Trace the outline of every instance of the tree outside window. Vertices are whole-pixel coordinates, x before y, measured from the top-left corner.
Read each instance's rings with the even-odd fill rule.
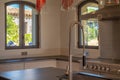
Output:
[[[11,2],[6,3],[6,43],[5,41],[6,45],[6,48],[10,49],[21,48],[19,49],[23,48],[21,49],[28,48],[38,48],[39,44],[38,42],[39,38],[38,35],[39,35],[38,31],[39,27],[38,29],[39,23],[38,25],[39,17],[36,13],[35,10],[35,5],[31,3],[23,1],[22,0],[20,4],[18,1],[13,1]]]
[[[79,16],[78,14],[79,18],[79,20],[83,26],[84,27],[85,41],[85,47],[88,48],[98,48],[98,32],[99,26],[98,28],[98,23],[97,19],[93,19],[83,20],[79,17],[82,15],[84,15],[94,11],[98,10],[98,5],[96,1],[94,0],[92,0],[88,1],[90,0],[86,1],[80,4],[78,8],[79,12]],[[82,37],[81,32],[79,28],[79,38],[78,36],[79,43],[79,47],[83,47],[82,40],[81,41]]]

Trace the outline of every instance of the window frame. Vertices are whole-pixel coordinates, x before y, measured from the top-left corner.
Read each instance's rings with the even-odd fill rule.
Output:
[[[86,0],[86,1],[84,1],[78,5],[77,9],[78,9],[78,21],[81,22],[80,18],[81,16],[79,16],[79,15],[81,15],[81,9],[83,6],[89,3],[95,3],[95,4],[98,4],[98,1],[95,0]],[[82,43],[81,43],[82,41],[81,41],[81,30],[80,27],[78,27],[78,48],[83,48],[83,46]],[[89,46],[89,45],[85,45],[85,48],[87,48],[87,49],[98,49],[99,47],[98,46]],[[79,25],[78,25],[79,26]],[[99,34],[99,33],[98,33]]]
[[[6,15],[7,10],[6,7],[11,4],[15,4],[24,5],[30,6],[34,8],[35,8],[35,4],[31,3],[32,2],[22,1],[11,1],[6,3],[5,4],[5,49],[26,49],[39,48],[40,47],[39,44],[40,44],[39,41],[39,14],[36,15],[36,22],[35,23],[36,27],[35,25],[36,29],[35,35],[36,33],[35,37],[36,35],[36,45],[29,46],[25,46],[24,41],[24,27],[23,24],[24,26],[24,20],[22,19],[26,19],[24,17],[24,9],[21,8],[21,7],[20,5],[19,12],[21,11],[22,14],[20,15],[19,16],[19,21],[20,19],[19,24],[19,28],[20,26],[19,32],[19,44],[21,45],[17,46],[7,46],[6,40],[7,42],[7,36],[6,38],[7,34],[7,19],[6,21],[7,17],[7,13]],[[23,7],[25,6],[21,6]],[[21,26],[22,26],[23,26],[22,28]]]

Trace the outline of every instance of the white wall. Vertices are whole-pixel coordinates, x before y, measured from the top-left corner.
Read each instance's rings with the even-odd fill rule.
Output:
[[[120,50],[120,35],[119,37],[120,31],[120,20],[110,20],[108,21],[99,21],[100,29],[99,28],[100,33],[99,38],[100,36],[100,44],[101,48],[100,46],[101,57],[103,58],[114,59],[112,60],[116,59],[120,59],[120,52],[119,54]]]
[[[42,47],[35,49],[23,49],[9,50],[5,50],[5,15],[4,11],[5,13],[5,8],[4,3],[8,1],[14,1],[12,0],[0,0],[0,59],[11,58],[17,58],[22,57],[21,54],[21,52],[25,51],[29,52],[28,53],[29,58],[30,56],[34,57],[35,56],[44,56],[59,55],[60,53],[60,15],[59,17],[60,13],[60,2],[59,0],[55,1],[57,0],[46,0],[46,3],[43,8],[40,14],[41,14],[40,31],[40,46]],[[26,1],[30,1],[34,3],[36,3],[36,0],[24,0]]]
[[[5,18],[4,3],[12,0],[0,0],[0,59],[11,58],[18,58],[22,57],[21,54],[21,52],[26,51],[28,52],[28,57],[44,56],[61,55],[68,55],[68,36],[69,28],[70,24],[74,21],[76,21],[77,17],[76,13],[76,8],[75,6],[79,4],[81,1],[85,1],[83,0],[75,0],[72,9],[71,9],[67,11],[63,11],[61,8],[61,1],[59,0],[46,0],[46,3],[42,10],[40,14],[41,14],[40,37],[40,45],[41,47],[37,49],[23,49],[9,50],[5,50]],[[82,50],[77,48],[77,29],[73,29],[72,36],[72,52],[73,54],[77,53],[81,53],[82,55]],[[90,49],[86,51],[90,52],[88,57],[93,58],[99,57],[99,50],[95,49]],[[28,1],[32,1],[34,3],[37,1],[35,0],[25,0]]]
[[[68,46],[69,38],[68,40],[69,36],[68,38],[69,34],[69,28],[72,22],[73,23],[75,21],[77,21],[77,11],[76,6],[83,1],[85,0],[75,0],[74,3],[70,9],[66,11],[62,11],[61,14],[61,54],[64,55],[68,55]],[[78,49],[77,46],[78,39],[76,38],[78,38],[77,35],[78,37],[77,30],[78,32],[77,27],[74,27],[72,30],[72,38],[71,45],[72,47],[71,52],[73,55],[77,56],[81,56],[81,55],[74,55],[80,53],[81,54],[82,54],[82,49]],[[85,50],[89,52],[89,53],[88,57],[91,58],[96,58],[100,56],[99,51],[99,49],[87,49]]]

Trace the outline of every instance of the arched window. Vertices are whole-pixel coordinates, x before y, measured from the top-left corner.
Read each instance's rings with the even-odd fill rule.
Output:
[[[86,48],[90,48],[95,49],[93,48],[98,48],[98,23],[97,19],[89,19],[87,20],[81,19],[81,16],[89,13],[93,11],[98,10],[98,2],[95,0],[87,0],[85,1],[80,4],[79,3],[78,10],[78,20],[80,21],[84,28],[85,36],[85,46]],[[79,31],[78,36],[78,44],[79,48],[82,48],[83,47],[81,34],[81,30],[79,29],[78,33]]]
[[[32,48],[38,48],[39,46],[39,36],[38,38],[39,34],[39,16],[40,15],[36,14],[35,7],[36,6],[32,3],[24,1],[11,1],[13,2],[9,2],[5,3],[5,10],[6,8],[5,12],[6,16],[5,17],[5,44],[6,49],[17,49]]]

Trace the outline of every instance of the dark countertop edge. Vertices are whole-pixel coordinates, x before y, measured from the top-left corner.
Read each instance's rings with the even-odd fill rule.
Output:
[[[48,56],[34,57],[30,57],[22,58],[8,59],[2,59],[0,60],[0,64],[9,63],[23,62],[37,61],[42,60],[49,60],[49,59],[53,60],[51,59],[63,61],[68,61],[69,59],[69,57],[67,56],[60,55],[58,56]],[[79,64],[79,61],[77,61],[83,59],[80,57],[73,57],[73,62],[78,62]]]
[[[120,80],[120,77],[115,77],[109,76],[109,77],[101,74],[97,74],[85,72],[81,72],[77,73],[74,73],[75,76],[75,74],[78,75],[82,75],[94,77],[104,79],[110,80],[108,79],[112,80],[111,79],[113,80],[114,78],[116,80]]]

